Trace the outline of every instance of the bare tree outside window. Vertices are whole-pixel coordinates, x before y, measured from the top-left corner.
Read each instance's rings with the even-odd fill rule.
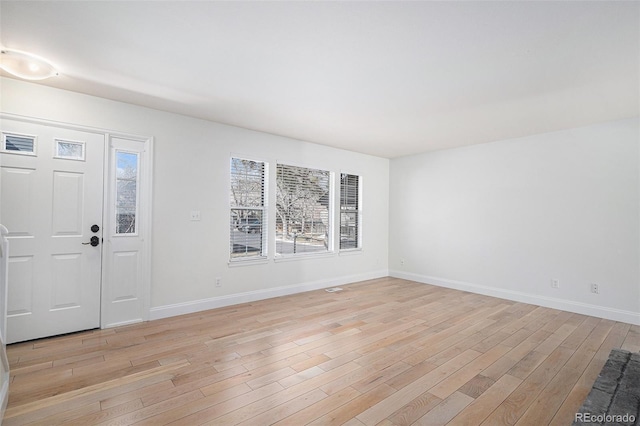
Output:
[[[131,234],[136,233],[137,199],[138,167],[138,154],[121,151],[116,151],[116,204],[115,208],[116,218],[116,234]]]
[[[330,210],[330,175],[329,171],[278,164],[277,168],[276,187],[276,253],[281,254],[290,254],[329,251]]]
[[[62,158],[78,160],[85,160],[84,149],[84,143],[80,142],[72,142],[68,141],[56,140],[56,156]]]
[[[230,259],[264,257],[266,253],[266,247],[264,239],[264,228],[266,220],[265,207],[265,191],[266,169],[266,163],[238,158],[231,158],[230,191]]]

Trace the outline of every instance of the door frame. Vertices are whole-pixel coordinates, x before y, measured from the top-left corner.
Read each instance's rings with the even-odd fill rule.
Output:
[[[103,187],[101,188],[103,196],[102,219],[102,237],[100,297],[100,325],[101,329],[141,322],[149,319],[151,296],[151,264],[152,232],[153,145],[154,139],[150,136],[145,136],[64,122],[0,112],[0,119],[5,119],[50,126],[98,134],[104,137],[103,168]],[[105,296],[109,282],[107,278],[112,272],[108,270],[109,263],[107,257],[111,252],[105,248],[104,243],[112,232],[110,216],[113,212],[114,206],[109,206],[109,200],[112,187],[110,166],[112,153],[111,144],[112,138],[120,138],[144,144],[144,154],[140,163],[144,162],[140,170],[139,223],[139,233],[141,237],[141,249],[142,255],[140,261],[141,296],[142,300],[140,311],[134,318],[125,318],[108,324],[107,319],[110,315],[108,301]]]

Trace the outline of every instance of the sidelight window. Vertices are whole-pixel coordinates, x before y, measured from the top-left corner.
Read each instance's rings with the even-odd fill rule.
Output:
[[[116,225],[115,228],[116,234],[137,234],[138,199],[139,165],[139,153],[116,150],[116,172],[115,221]]]

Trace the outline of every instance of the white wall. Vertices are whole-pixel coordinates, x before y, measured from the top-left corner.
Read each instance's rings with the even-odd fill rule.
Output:
[[[178,115],[5,78],[1,78],[1,112],[154,137],[153,229],[151,319],[244,301],[388,275],[388,198],[389,164],[388,160]],[[331,170],[338,176],[341,171],[359,174],[363,177],[363,250],[359,253],[276,263],[272,260],[265,264],[229,268],[229,158],[232,153],[267,160],[274,168],[277,161],[311,166]],[[189,220],[191,210],[201,210],[202,221],[195,222]],[[222,287],[214,287],[215,277],[222,277]]]
[[[640,324],[640,246],[639,122],[636,118],[522,138],[395,159],[390,162],[390,268],[392,275],[449,287]],[[590,293],[590,282],[599,284],[600,294]],[[554,289],[550,284],[553,278],[560,279],[560,288]]]

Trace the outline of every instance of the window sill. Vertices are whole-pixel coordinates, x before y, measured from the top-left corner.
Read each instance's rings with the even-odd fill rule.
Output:
[[[261,258],[251,259],[244,259],[232,260],[228,261],[228,266],[231,267],[240,267],[245,266],[260,265],[269,263],[269,259],[265,257],[259,257]]]
[[[292,255],[278,255],[274,258],[274,262],[278,263],[279,262],[283,262],[304,260],[320,258],[327,258],[335,256],[335,252],[331,251],[330,252],[314,253],[308,253]]]
[[[348,249],[340,250],[339,253],[340,256],[347,256],[358,255],[362,254],[363,251],[362,248],[357,248],[353,249]]]

